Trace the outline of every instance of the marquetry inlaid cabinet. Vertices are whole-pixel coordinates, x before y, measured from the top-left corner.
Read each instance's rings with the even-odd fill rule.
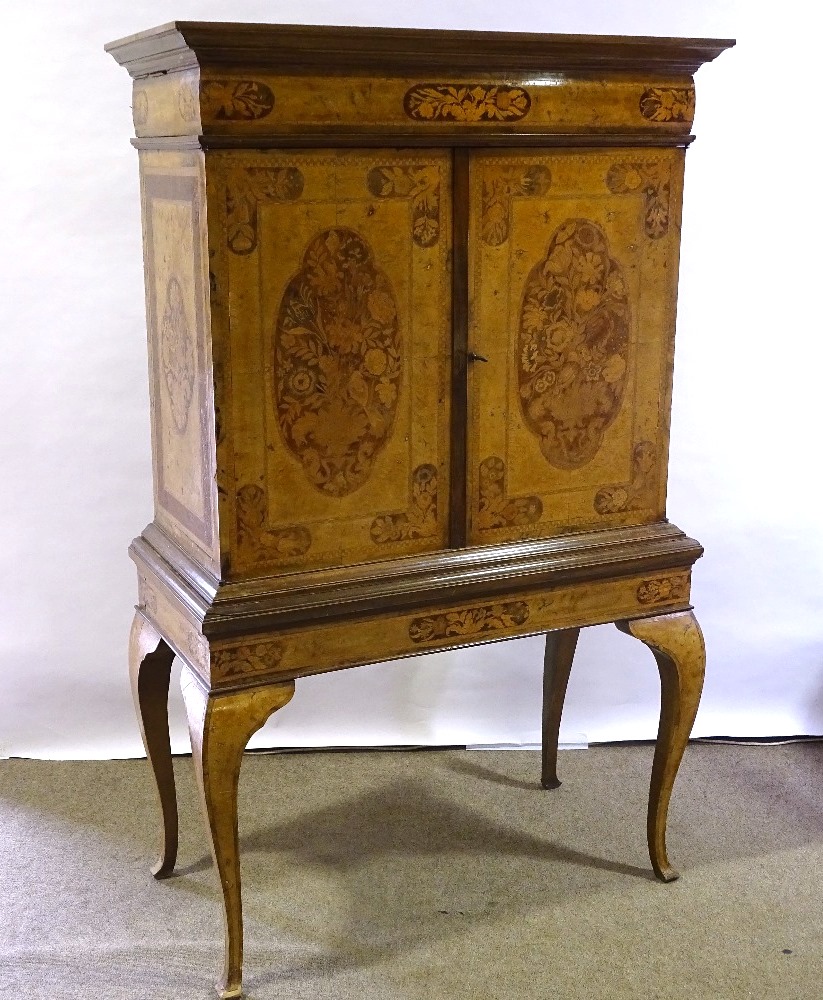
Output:
[[[175,864],[177,821],[166,706],[172,658],[180,655],[194,756],[226,908],[226,961],[220,996],[241,994],[242,939],[236,798],[242,752],[250,735],[293,696],[295,680],[303,675],[531,633],[546,633],[543,785],[554,788],[559,717],[580,626],[612,621],[651,647],[661,672],[663,700],[649,806],[648,835],[653,868],[665,881],[674,877],[664,842],[669,796],[698,704],[704,669],[704,644],[690,605],[690,571],[702,548],[666,519],[665,504],[683,166],[694,110],[693,73],[731,41],[355,29],[178,22],[115,42],[107,49],[133,76],[133,112],[140,160],[151,395],[155,517],[131,548],[140,584],[130,652],[133,690],[162,805],[163,845],[155,875],[167,875]]]

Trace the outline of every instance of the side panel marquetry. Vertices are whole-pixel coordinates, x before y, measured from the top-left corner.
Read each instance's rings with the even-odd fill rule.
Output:
[[[472,158],[470,184],[470,295],[469,350],[489,360],[469,367],[469,540],[474,544],[555,535],[566,532],[656,521],[664,516],[683,155],[681,150],[630,150],[574,152],[477,153]]]
[[[547,74],[543,79],[439,78],[289,75],[279,75],[250,68],[241,73],[210,69],[182,71],[136,80],[132,105],[137,136],[194,135],[201,133],[238,135],[291,134],[319,126],[330,128],[394,128],[417,132],[463,129],[482,131],[507,126],[551,134],[590,129],[688,135],[694,114],[694,91],[690,77],[657,78],[653,86],[648,79],[620,74],[607,79]]]
[[[221,330],[215,361],[220,421],[218,471],[223,539],[231,577],[336,566],[438,549],[445,545],[448,511],[451,248],[450,155],[445,152],[313,152],[209,153],[209,193],[213,322]]]
[[[208,272],[204,210],[204,179],[202,154],[153,153],[141,152],[141,171],[152,421],[156,520],[193,558],[213,569],[218,563],[214,462],[211,446],[214,424],[208,296]]]
[[[680,569],[627,578],[570,585],[550,590],[532,591],[401,614],[397,614],[303,627],[270,634],[214,641],[211,648],[211,680],[217,686],[303,675],[557,629],[648,615],[689,606],[690,571]]]

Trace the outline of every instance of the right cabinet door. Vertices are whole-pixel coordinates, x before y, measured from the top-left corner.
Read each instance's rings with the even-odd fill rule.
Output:
[[[629,149],[475,153],[470,160],[469,275],[469,362],[468,433],[469,543],[484,544],[656,521],[664,516],[684,150],[680,149]]]

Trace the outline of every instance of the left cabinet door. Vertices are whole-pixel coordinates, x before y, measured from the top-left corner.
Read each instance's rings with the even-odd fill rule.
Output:
[[[451,154],[447,151],[326,151],[216,152],[208,154],[207,185],[216,396],[219,410],[218,469],[221,539],[230,578],[347,565],[442,548],[447,544],[451,343]]]

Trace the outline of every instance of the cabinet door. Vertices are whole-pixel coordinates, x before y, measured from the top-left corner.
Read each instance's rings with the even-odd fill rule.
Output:
[[[474,544],[551,536],[573,531],[650,522],[664,517],[671,373],[677,281],[683,150],[622,149],[618,150],[475,154],[470,165],[469,350],[485,359],[469,363],[469,541]]]
[[[287,151],[212,153],[210,191],[213,258],[213,314],[227,327],[221,371],[231,371],[231,385],[222,386],[220,462],[221,522],[226,521],[232,575],[336,566],[443,548],[448,525],[449,407],[451,296],[451,157],[447,151],[380,151]]]

